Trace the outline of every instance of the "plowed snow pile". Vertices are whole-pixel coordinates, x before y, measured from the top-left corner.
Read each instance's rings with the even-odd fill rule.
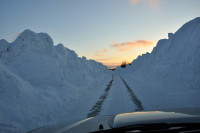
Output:
[[[118,68],[116,73],[120,73],[128,83],[137,95],[141,100],[146,110],[153,109],[171,108],[194,107],[200,107],[200,44],[200,17],[188,22],[181,27],[175,34],[169,33],[169,39],[165,39],[159,40],[156,46],[151,53],[147,53],[140,56],[124,69]]]
[[[41,126],[59,121],[63,119],[69,119],[75,116],[78,118],[85,116],[88,112],[81,114],[87,106],[82,101],[82,110],[76,113],[74,110],[78,107],[82,99],[89,93],[98,94],[99,91],[103,91],[101,87],[105,81],[106,77],[110,76],[107,67],[93,60],[88,60],[84,57],[80,58],[75,52],[65,47],[61,43],[54,47],[53,41],[49,35],[44,33],[36,33],[30,30],[26,30],[20,34],[14,42],[10,43],[4,40],[0,40],[0,132],[25,132]],[[86,98],[85,102],[89,104]]]

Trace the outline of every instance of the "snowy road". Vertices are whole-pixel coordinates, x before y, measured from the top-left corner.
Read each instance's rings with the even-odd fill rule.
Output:
[[[135,111],[140,111],[144,110],[143,106],[141,102],[134,93],[133,91],[122,77],[120,75],[120,79],[122,80],[128,91],[132,101],[136,106],[137,108],[136,107]]]
[[[112,85],[113,79],[114,79],[114,75],[112,75],[112,79],[108,84],[106,88],[104,94],[103,92],[103,96],[102,94],[99,99],[95,104],[90,111],[92,111],[86,116],[88,117],[92,117],[98,115],[101,110],[102,105],[104,101],[108,95],[108,93]]]
[[[98,115],[114,115],[116,114],[129,112],[140,111],[144,109],[142,104],[140,100],[137,98],[132,89],[131,89],[123,78],[117,75],[114,75],[112,79],[107,86],[104,93],[99,99],[96,103],[92,108],[87,116],[88,117],[90,117]]]

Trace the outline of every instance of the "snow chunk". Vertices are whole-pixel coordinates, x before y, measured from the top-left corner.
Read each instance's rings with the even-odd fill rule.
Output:
[[[83,61],[84,60],[86,60],[88,59],[84,56],[82,56]]]
[[[56,50],[62,57],[66,55],[66,49],[62,43],[57,44],[59,45],[54,46],[54,47]]]
[[[168,37],[170,40],[173,36],[173,33],[168,33]]]

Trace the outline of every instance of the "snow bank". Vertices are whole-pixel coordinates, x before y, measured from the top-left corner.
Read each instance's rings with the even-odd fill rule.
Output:
[[[49,35],[45,33],[36,33],[30,30],[26,30],[20,34],[14,42],[10,43],[4,40],[0,40],[0,132],[25,132],[39,127],[48,124],[54,123],[63,119],[69,119],[72,112],[77,106],[81,106],[83,111],[85,107],[80,105],[80,98],[85,96],[89,92],[94,93],[104,91],[100,90],[103,85],[104,80],[109,77],[107,67],[93,60],[88,60],[84,57],[80,58],[75,52],[65,47],[62,43],[54,47],[53,41]],[[81,108],[79,112],[75,112],[72,114],[80,117],[84,117],[83,114],[79,115]],[[84,102],[87,102],[87,98]]]
[[[139,96],[137,97],[141,98],[147,109],[169,108],[182,107],[200,107],[200,68],[200,50],[200,17],[190,21],[185,24],[174,34],[168,33],[169,39],[163,39],[158,41],[157,46],[153,49],[151,53],[147,53],[140,56],[135,60],[133,60],[132,65],[125,69],[118,68],[116,72],[122,75],[128,82],[132,87],[132,88]]]

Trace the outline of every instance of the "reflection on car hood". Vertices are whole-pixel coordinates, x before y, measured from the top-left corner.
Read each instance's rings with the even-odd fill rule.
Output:
[[[200,123],[200,109],[198,108],[194,109],[190,109],[186,108],[188,109],[170,109],[162,111],[154,111],[136,112],[119,114],[114,116],[110,115],[104,116],[99,116],[88,118],[78,122],[71,124],[67,124],[61,123],[56,125],[46,126],[30,132],[33,133],[46,133],[44,132],[53,133],[84,133],[98,131],[103,127],[103,130],[108,130],[108,129],[124,127],[133,125],[142,124],[166,123],[170,124],[177,123]]]
[[[149,112],[139,112],[127,113],[115,115],[117,116],[110,122],[112,126],[112,128],[116,128],[133,125],[144,124],[164,123],[172,124],[175,123],[199,123],[200,121],[200,116],[187,114],[171,112],[153,111]]]

